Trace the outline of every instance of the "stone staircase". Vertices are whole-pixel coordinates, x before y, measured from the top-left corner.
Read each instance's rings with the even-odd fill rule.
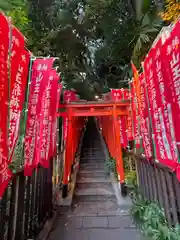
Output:
[[[80,167],[77,179],[77,183],[72,206],[69,208],[60,208],[59,216],[48,239],[51,240],[56,240],[60,239],[65,240],[101,240],[99,239],[107,240],[111,239],[116,240],[139,240],[143,239],[133,224],[129,212],[130,202],[127,198],[122,200],[123,204],[119,205],[117,203],[117,199],[110,179],[106,176],[104,166],[105,158],[98,133],[98,132],[93,121],[89,121],[85,134],[82,147],[81,156]]]
[[[81,159],[79,172],[76,185],[76,189],[74,198],[74,202],[82,203],[86,203],[90,205],[94,203],[106,201],[111,201],[116,199],[110,180],[105,174],[104,164],[105,158],[101,148],[83,148]]]

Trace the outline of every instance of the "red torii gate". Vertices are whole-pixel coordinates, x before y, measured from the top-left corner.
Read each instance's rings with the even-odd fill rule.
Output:
[[[86,119],[90,116],[99,117],[101,125],[102,134],[104,138],[108,148],[111,157],[115,159],[116,163],[116,167],[120,183],[123,191],[125,183],[124,167],[123,163],[121,142],[120,139],[120,125],[118,119],[119,116],[128,116],[129,112],[128,112],[130,101],[89,101],[85,102],[72,102],[68,104],[61,104],[59,107],[59,111],[56,116],[62,117],[66,117],[68,120],[67,138],[65,148],[64,170],[63,175],[63,197],[67,197],[69,178],[70,180],[71,168],[74,161],[75,155],[82,132],[84,128]]]

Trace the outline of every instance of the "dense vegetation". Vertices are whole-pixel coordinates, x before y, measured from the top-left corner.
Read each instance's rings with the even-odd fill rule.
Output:
[[[165,11],[162,13],[160,15],[164,21],[173,22],[174,22],[179,18],[180,14],[180,1],[178,0],[165,0],[166,5],[165,6]]]
[[[0,8],[4,10],[12,19],[15,24],[23,31],[28,40],[28,47],[37,55],[51,55],[59,57],[59,65],[63,80],[67,88],[75,88],[82,98],[92,99],[95,94],[100,94],[107,91],[110,88],[116,88],[124,86],[124,79],[127,80],[131,75],[130,65],[131,59],[139,69],[141,66],[141,62],[161,28],[163,23],[160,16],[165,20],[172,21],[175,19],[169,18],[159,13],[163,12],[163,5],[160,0],[77,0],[12,0],[0,0]],[[171,10],[167,4],[165,13]]]

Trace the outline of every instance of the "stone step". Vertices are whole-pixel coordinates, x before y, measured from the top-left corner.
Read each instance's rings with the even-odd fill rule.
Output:
[[[101,183],[108,182],[106,183],[111,182],[109,178],[103,177],[99,176],[101,177],[78,177],[77,182],[78,183]]]
[[[93,155],[102,156],[105,154],[101,151],[91,151],[87,152],[81,152],[81,155],[85,155],[83,156],[88,155]]]
[[[93,150],[101,150],[102,148],[101,143],[100,143],[98,138],[97,140],[93,138],[93,143],[91,144],[90,145],[89,142],[84,141],[84,144],[82,146],[82,150],[90,150],[88,149]],[[87,142],[88,144],[86,144]]]
[[[108,196],[114,196],[114,192],[112,187],[106,186],[102,186],[104,187],[98,187],[92,188],[94,187],[88,188],[78,189],[78,188],[76,189],[75,194],[75,195],[79,196],[90,195],[99,195],[104,196],[105,199],[107,195]]]
[[[101,148],[93,149],[89,148],[87,149],[82,149],[82,151],[80,152],[85,153],[103,153],[103,149]]]
[[[100,159],[93,160],[95,159],[81,159],[80,164],[90,164],[88,163],[93,164],[101,164],[105,165],[105,163],[104,159],[100,160]]]
[[[99,148],[82,148],[81,152],[103,152],[103,151],[102,147],[97,147]]]
[[[100,164],[105,164],[105,159],[91,158],[81,158],[80,161],[81,164],[90,164],[88,163],[93,164],[97,164],[95,163]]]
[[[116,196],[114,195],[105,195],[107,196],[101,195],[74,195],[74,197],[73,202],[77,203],[88,202],[86,203],[93,202],[95,205],[96,203],[97,202],[101,202],[112,201],[116,202]]]
[[[92,202],[91,201],[87,202],[74,202],[71,209],[72,209],[72,214],[76,215],[77,216],[129,216],[130,214],[128,210],[129,209],[123,210],[117,205],[116,200],[112,200],[108,199],[106,201],[102,201]]]
[[[101,169],[103,170],[105,166],[104,163],[83,163],[81,164],[80,165],[80,169],[84,170],[88,170]]]
[[[105,162],[105,156],[100,155],[102,156],[92,155],[86,155],[88,156],[85,155],[83,156],[81,156],[80,159],[89,159],[93,161],[94,160],[95,161],[100,160],[104,160]]]
[[[101,189],[105,189],[111,191],[112,187],[112,186],[111,182],[85,182],[87,183],[83,182],[77,182],[76,187],[78,190],[78,191],[80,190],[87,189],[91,189],[89,188],[94,189],[92,188],[96,189],[94,188]]]
[[[85,167],[95,167],[93,166],[100,167],[104,167],[105,163],[102,161],[103,162],[98,162],[96,159],[96,162],[91,162],[91,160],[86,163],[82,162],[82,164],[80,161],[80,166]]]
[[[105,172],[105,167],[97,167],[99,166],[93,167],[88,166],[82,167],[80,165],[80,170],[84,171],[82,170],[92,172],[99,170],[103,170],[101,171]]]
[[[90,155],[85,156],[87,155],[84,155],[83,157],[82,155],[80,159],[85,159],[97,161],[98,160],[103,160],[104,162],[105,158],[104,156]]]
[[[99,157],[96,153],[95,155],[83,155],[82,154],[81,159],[85,159],[98,160],[96,159],[100,160],[104,160],[105,158],[105,157],[101,155]]]
[[[97,177],[101,177],[99,178],[103,177],[106,177],[105,171],[103,170],[93,170],[95,171],[87,170],[81,170],[80,168],[78,175],[79,178],[84,177],[84,178],[88,177],[86,178],[93,177],[91,178]]]
[[[84,155],[99,155],[97,156],[101,155],[104,155],[104,152],[100,150],[96,150],[98,151],[81,151],[81,154]]]

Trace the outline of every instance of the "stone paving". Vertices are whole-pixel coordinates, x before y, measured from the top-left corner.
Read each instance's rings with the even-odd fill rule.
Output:
[[[74,204],[71,209],[63,213],[60,211],[59,217],[56,222],[49,237],[49,240],[92,240],[101,240],[99,239],[107,240],[111,239],[116,240],[142,240],[144,239],[134,226],[132,221],[130,217],[129,211],[127,210],[128,206],[118,207],[115,202],[110,201],[104,202],[91,202],[87,203]]]

